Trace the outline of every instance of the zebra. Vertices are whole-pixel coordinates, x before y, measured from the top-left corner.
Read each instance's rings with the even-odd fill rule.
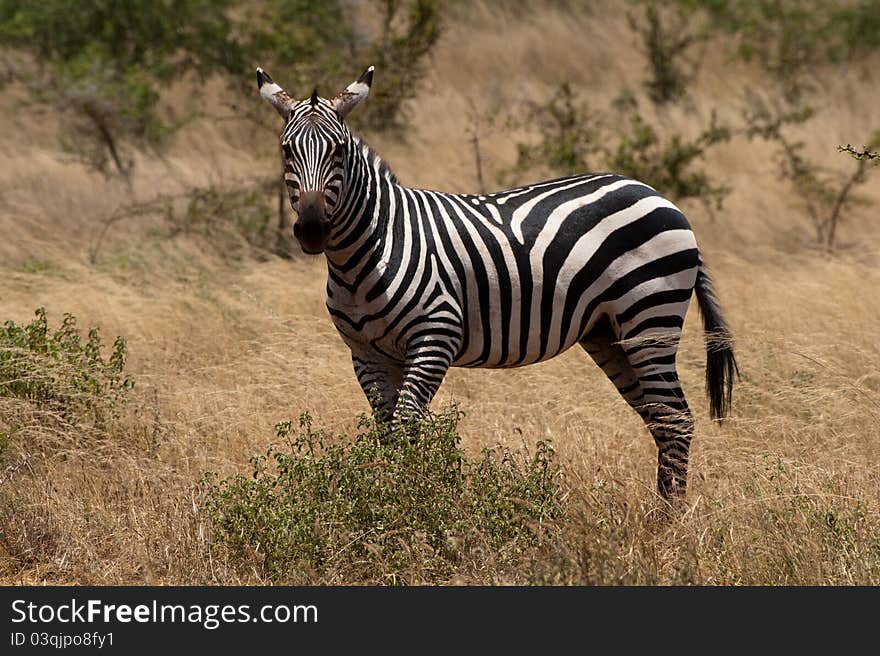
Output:
[[[576,175],[488,194],[455,194],[405,187],[373,149],[346,126],[345,117],[366,99],[373,81],[373,66],[336,96],[294,100],[261,68],[256,69],[259,94],[277,110],[286,123],[280,138],[284,162],[284,182],[297,217],[292,230],[305,254],[324,254],[327,264],[326,307],[338,332],[350,350],[355,374],[377,418],[399,428],[404,419],[423,415],[450,367],[512,368],[547,360],[579,343],[649,428],[658,449],[657,490],[664,500],[684,498],[694,421],[676,372],[676,352],[690,298],[695,292],[702,315],[707,347],[706,383],[712,419],[728,414],[737,367],[729,328],[721,313],[711,279],[686,218],[676,206],[645,183],[610,173]]]

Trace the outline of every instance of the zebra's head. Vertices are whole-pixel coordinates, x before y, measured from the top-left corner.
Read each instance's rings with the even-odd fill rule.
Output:
[[[332,99],[320,98],[315,90],[309,99],[298,101],[292,98],[261,69],[257,68],[257,82],[261,96],[271,104],[287,122],[280,138],[284,161],[284,176],[292,207],[299,215],[293,227],[294,234],[305,252],[311,254],[322,253],[327,246],[330,237],[333,217],[342,202],[346,184],[346,160],[352,136],[343,119],[368,96],[374,70],[371,65],[360,77]]]

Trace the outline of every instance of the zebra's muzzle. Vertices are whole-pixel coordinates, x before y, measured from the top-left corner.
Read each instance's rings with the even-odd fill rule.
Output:
[[[330,234],[330,222],[326,215],[326,210],[324,198],[321,192],[310,191],[303,193],[298,204],[298,218],[293,227],[294,235],[299,242],[304,252],[308,254],[320,254],[325,250]]]

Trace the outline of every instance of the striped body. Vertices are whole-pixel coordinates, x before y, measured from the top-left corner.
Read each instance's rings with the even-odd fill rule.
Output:
[[[437,348],[452,366],[501,368],[519,366],[549,359],[582,341],[599,318],[606,315],[624,340],[655,329],[680,328],[695,283],[699,260],[695,239],[683,214],[649,187],[617,175],[578,176],[493,194],[469,196],[410,189],[388,181],[379,188],[387,197],[387,215],[378,220],[388,228],[375,235],[375,245],[358,259],[331,265],[327,307],[345,341],[364,355],[404,360],[411,341],[426,330],[442,331],[444,338]],[[651,296],[662,304],[641,308],[634,304]]]
[[[729,405],[736,366],[729,334],[688,221],[674,205],[645,184],[616,175],[600,174],[564,178],[485,195],[461,195],[407,188],[401,184],[377,154],[347,129],[343,116],[365,98],[372,79],[372,69],[330,101],[314,95],[307,101],[294,101],[258,69],[260,92],[287,120],[281,140],[285,161],[285,182],[298,218],[293,230],[306,253],[324,253],[328,262],[327,308],[338,331],[350,349],[356,375],[376,414],[394,430],[425,411],[450,366],[504,368],[544,361],[579,343],[648,426],[658,448],[658,488],[663,497],[684,493],[693,420],[678,379],[674,360],[691,295],[697,293],[707,337],[707,380],[712,416],[722,417]]]

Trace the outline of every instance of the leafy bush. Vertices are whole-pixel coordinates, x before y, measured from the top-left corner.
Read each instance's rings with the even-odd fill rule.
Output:
[[[848,211],[863,200],[854,193],[857,187],[865,184],[874,167],[869,164],[876,155],[870,150],[880,144],[880,130],[873,134],[871,142],[858,152],[851,147],[838,149],[850,153],[856,161],[850,173],[829,169],[821,164],[811,160],[804,154],[805,143],[792,138],[787,132],[790,127],[806,123],[813,115],[813,110],[808,107],[797,106],[793,108],[774,107],[759,97],[752,95],[749,100],[750,104],[745,111],[746,133],[749,138],[760,138],[776,143],[778,148],[779,178],[789,181],[796,191],[815,230],[817,244],[831,250],[835,246],[839,227]]]
[[[355,40],[342,2],[335,0],[317,3],[310,0],[256,0],[244,8],[241,1],[232,1],[242,11],[235,25],[236,35],[234,39],[238,58],[224,71],[230,75],[229,84],[256,111],[252,116],[258,125],[265,125],[265,108],[255,93],[252,71],[258,65],[269,71],[294,97],[305,98],[316,82],[324,83],[327,76],[353,75],[351,70],[345,70],[343,59],[351,59],[351,48]]]
[[[425,67],[425,60],[442,33],[441,4],[438,0],[415,0],[405,4],[398,0],[381,0],[382,16],[382,32],[372,46],[370,56],[378,69],[381,81],[371,92],[370,102],[365,105],[365,110],[355,124],[378,130],[398,129],[402,127],[403,107],[405,102],[416,96]]]
[[[213,186],[190,189],[186,195],[186,205],[180,213],[172,211],[167,215],[171,220],[172,234],[179,232],[201,234],[210,238],[223,258],[241,258],[243,246],[249,245],[262,250],[269,250],[271,240],[267,230],[273,213],[267,202],[267,190],[274,186],[274,179],[261,183],[224,188]]]
[[[192,68],[204,73],[214,64],[228,62],[239,49],[231,39],[231,25],[224,12],[230,2],[209,2],[205,0],[164,0],[159,7],[154,0],[106,1],[90,0],[78,3],[74,11],[66,0],[47,0],[37,3],[20,0],[0,0],[0,44],[28,54],[30,59],[20,61],[14,75],[28,84],[34,99],[68,115],[63,144],[93,167],[106,172],[111,161],[117,172],[129,177],[133,165],[124,148],[125,144],[154,145],[181,124],[163,119],[157,109],[161,84]]]
[[[569,83],[564,81],[545,105],[534,103],[529,104],[524,122],[537,127],[541,136],[539,141],[533,144],[517,143],[517,162],[512,168],[502,171],[499,177],[503,179],[534,169],[546,169],[555,174],[564,175],[580,174],[590,170],[590,158],[601,150],[601,125],[597,114],[585,103],[579,102]]]
[[[706,11],[714,26],[733,35],[736,40],[736,55],[746,61],[754,61],[780,83],[787,98],[794,102],[816,87],[818,67],[828,64],[843,64],[880,49],[880,0],[864,0],[844,3],[821,0],[678,0],[679,6]]]
[[[174,195],[161,194],[147,201],[122,205],[103,221],[89,252],[90,261],[95,265],[110,227],[126,219],[152,215],[164,217],[168,230],[163,236],[174,237],[180,234],[198,235],[204,237],[208,246],[226,261],[240,261],[247,253],[264,254],[276,248],[276,241],[269,228],[273,214],[269,192],[276,186],[276,179],[271,178],[263,180],[255,180],[237,185],[192,187],[183,193]]]
[[[83,413],[99,420],[108,416],[134,385],[134,381],[123,373],[126,357],[126,340],[120,335],[114,342],[109,358],[105,360],[101,352],[101,339],[97,328],[91,328],[85,341],[81,338],[74,315],[64,314],[60,328],[50,332],[45,308],[38,308],[33,321],[26,325],[19,325],[12,321],[6,321],[0,329],[0,397],[22,399],[64,415]]]
[[[691,47],[710,38],[707,30],[695,32],[691,27],[694,18],[693,13],[680,6],[671,18],[666,20],[669,24],[665,24],[655,0],[643,0],[644,14],[642,18],[637,18],[631,14],[627,15],[631,27],[641,37],[651,76],[644,84],[653,103],[662,104],[678,101],[685,96],[688,85],[695,75],[699,64],[699,59],[687,61],[685,55]]]
[[[515,563],[523,550],[534,545],[563,510],[560,475],[550,443],[539,442],[533,455],[501,449],[486,450],[476,460],[465,455],[456,429],[461,413],[454,408],[409,427],[420,435],[411,443],[408,430],[386,436],[384,427],[364,417],[358,437],[333,439],[313,426],[308,413],[301,416],[297,431],[289,421],[276,425],[277,437],[285,441],[282,447],[270,446],[266,454],[252,458],[253,474],[222,479],[209,472],[202,480],[206,490],[205,511],[213,523],[215,539],[226,546],[241,565],[256,565],[275,582],[357,582],[413,583],[444,580],[455,571],[498,568]]]
[[[252,120],[256,125],[267,127],[265,108],[254,92],[252,76],[242,76],[242,70],[251,70],[257,62],[281,82],[292,96],[300,99],[308,96],[317,82],[319,93],[324,96],[333,95],[350,83],[353,75],[374,64],[383,82],[372,88],[370,102],[351,119],[355,126],[381,130],[402,128],[403,104],[416,95],[427,57],[441,36],[443,23],[440,0],[376,0],[356,6],[340,0],[316,3],[309,0],[259,0],[245,4],[239,0],[228,0],[241,12],[231,12],[235,36],[230,39],[232,56],[222,65],[231,87],[244,102],[230,102],[236,114]]]
[[[710,210],[721,207],[724,198],[731,190],[722,184],[715,184],[706,172],[694,169],[695,163],[704,158],[707,151],[714,145],[728,141],[731,137],[731,130],[718,124],[714,111],[707,127],[694,139],[688,140],[677,134],[673,134],[664,141],[651,124],[647,123],[633,106],[629,119],[629,131],[620,133],[619,141],[608,162],[611,171],[645,182],[676,200],[691,198],[700,199]]]
[[[613,112],[609,115],[594,110],[579,100],[568,83],[563,83],[546,105],[534,104],[527,109],[525,122],[538,128],[540,136],[536,143],[517,143],[518,159],[514,166],[499,173],[500,180],[518,179],[525,171],[536,170],[561,175],[583,174],[601,168],[645,182],[675,200],[698,198],[710,209],[720,206],[729,189],[713,181],[706,172],[693,169],[710,148],[731,138],[731,132],[727,127],[719,125],[713,112],[709,125],[691,141],[678,134],[661,136],[641,115],[637,98],[630,92],[625,92],[613,102]]]
[[[89,165],[108,174],[112,169],[129,179],[134,167],[129,147],[155,147],[192,117],[174,118],[159,108],[160,91],[169,81],[194,72],[190,85],[209,75],[226,76],[232,88],[241,92],[253,107],[260,103],[254,92],[251,72],[258,63],[270,70],[293,91],[305,96],[304,86],[320,81],[326,93],[334,93],[351,80],[353,62],[376,63],[385,79],[359,122],[378,129],[400,126],[402,104],[415,95],[426,57],[439,38],[442,24],[438,0],[375,0],[374,7],[382,23],[377,35],[363,29],[362,14],[371,8],[356,8],[341,0],[317,3],[306,0],[160,0],[85,0],[78,3],[74,12],[66,0],[46,0],[35,4],[26,0],[0,0],[0,44],[20,54],[10,76],[27,84],[34,100],[67,115],[62,146]]]

